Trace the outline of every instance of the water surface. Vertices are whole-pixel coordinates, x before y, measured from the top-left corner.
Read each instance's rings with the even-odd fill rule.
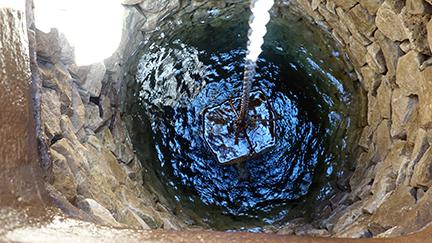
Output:
[[[143,43],[132,60],[128,75],[132,81],[128,90],[127,115],[131,121],[132,137],[135,148],[144,169],[145,186],[156,194],[161,202],[187,223],[220,230],[239,230],[260,231],[260,227],[269,223],[277,225],[297,217],[309,218],[335,191],[348,189],[341,181],[350,173],[350,157],[356,144],[358,124],[357,117],[361,117],[356,93],[357,85],[349,76],[350,66],[346,63],[341,49],[327,33],[285,5],[279,4],[273,8],[262,52],[258,59],[253,87],[263,89],[277,114],[283,118],[278,123],[277,135],[278,143],[271,151],[247,161],[240,170],[236,165],[218,165],[202,139],[202,113],[204,108],[216,105],[231,96],[241,95],[242,80],[245,57],[249,15],[247,5],[239,4],[221,10],[203,11],[201,19],[188,15],[172,20]],[[236,15],[229,14],[237,11]]]

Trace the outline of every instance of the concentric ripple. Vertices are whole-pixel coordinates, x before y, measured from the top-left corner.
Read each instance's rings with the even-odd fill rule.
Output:
[[[220,20],[227,26],[206,27],[206,36],[201,32],[194,34],[194,28],[184,27],[181,23],[175,25],[175,33],[156,35],[141,47],[129,73],[134,81],[128,90],[127,111],[131,121],[132,137],[135,148],[144,169],[145,186],[157,195],[160,202],[170,208],[176,215],[187,223],[220,230],[252,230],[267,223],[280,223],[299,216],[309,218],[314,211],[314,207],[346,185],[337,181],[346,177],[350,167],[348,156],[352,153],[356,139],[357,119],[359,113],[356,97],[353,93],[356,85],[349,76],[344,66],[334,60],[342,60],[338,47],[326,34],[318,31],[318,26],[313,27],[294,21],[281,22],[277,20],[271,21],[268,26],[269,31],[263,47],[263,52],[257,62],[257,71],[253,87],[263,89],[277,114],[284,118],[278,122],[278,144],[274,149],[239,166],[233,165],[225,166],[217,164],[202,137],[202,113],[205,107],[214,106],[232,95],[240,95],[246,50],[247,30],[247,19],[240,23]]]

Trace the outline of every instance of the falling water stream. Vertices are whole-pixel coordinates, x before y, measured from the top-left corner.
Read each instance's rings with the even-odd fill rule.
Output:
[[[243,178],[235,165],[218,165],[202,139],[202,113],[205,107],[213,106],[233,95],[241,95],[242,89],[250,11],[248,3],[226,4],[207,2],[195,11],[180,11],[172,19],[167,19],[158,31],[148,34],[128,63],[130,69],[126,75],[129,80],[124,118],[129,124],[135,149],[143,168],[144,186],[156,195],[158,201],[166,206],[178,217],[188,224],[220,230],[262,231],[262,227],[269,224],[277,226],[295,218],[310,220],[317,215],[336,191],[349,190],[348,179],[352,172],[361,121],[365,115],[361,113],[359,85],[352,77],[350,64],[340,46],[320,27],[287,2],[277,2],[270,11],[271,18],[256,68],[253,86],[262,88],[269,99],[276,113],[283,118],[278,123],[277,135],[278,143],[274,149],[243,164],[248,176]]]

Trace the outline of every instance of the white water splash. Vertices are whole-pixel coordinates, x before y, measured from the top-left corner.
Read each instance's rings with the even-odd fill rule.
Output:
[[[273,5],[275,0],[255,0],[252,4],[251,10],[253,15],[249,24],[250,28],[248,47],[248,52],[245,58],[253,61],[251,62],[256,62],[259,55],[262,51],[261,47],[264,42],[263,38],[267,31],[265,25],[269,22],[270,18],[270,14],[268,12]]]

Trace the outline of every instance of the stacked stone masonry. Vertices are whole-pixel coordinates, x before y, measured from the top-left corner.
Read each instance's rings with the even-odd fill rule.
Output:
[[[55,28],[48,33],[36,30],[37,54],[37,61],[39,68],[39,74],[42,81],[41,104],[42,128],[45,134],[52,162],[52,169],[54,173],[54,181],[52,185],[46,185],[51,197],[56,198],[56,202],[63,201],[61,208],[68,208],[75,207],[92,221],[100,225],[142,229],[156,228],[173,229],[183,229],[187,226],[178,220],[142,187],[142,174],[140,165],[134,153],[125,123],[120,119],[120,112],[114,112],[117,108],[115,100],[116,91],[114,87],[117,83],[111,76],[112,72],[106,68],[104,62],[97,63],[87,66],[76,66],[73,47],[69,44],[64,35]],[[60,200],[59,195],[65,200]]]
[[[359,0],[293,0],[320,25],[332,33],[333,37],[344,47],[348,56],[353,62],[354,68],[367,93],[368,101],[367,124],[364,128],[359,144],[363,149],[363,153],[357,158],[355,171],[350,181],[351,191],[334,196],[340,201],[332,209],[324,212],[326,220],[317,220],[315,226],[326,229],[335,237],[391,237],[414,232],[422,229],[432,222],[429,207],[431,202],[432,170],[432,102],[431,98],[432,72],[432,2],[421,0]]]
[[[334,38],[344,47],[367,94],[367,117],[359,145],[364,150],[357,159],[355,170],[350,180],[351,190],[337,194],[323,208],[314,221],[293,223],[274,231],[280,234],[291,234],[338,237],[389,237],[415,232],[429,225],[432,220],[429,208],[432,201],[432,147],[432,54],[432,0],[292,0],[291,3],[299,6],[321,26],[331,32]],[[73,54],[73,48],[61,33],[54,29],[49,33],[37,32],[37,51],[41,77],[43,82],[42,95],[42,110],[43,128],[49,142],[55,176],[54,188],[72,204],[99,224],[122,227],[147,228],[191,229],[173,216],[142,187],[141,171],[130,141],[127,128],[120,115],[127,80],[123,80],[124,64],[137,46],[143,34],[153,31],[159,21],[179,8],[194,10],[207,1],[193,0],[184,6],[175,0],[147,1],[125,1],[123,5],[131,9],[126,13],[122,41],[119,48],[110,59],[87,66],[76,66]],[[229,4],[243,1],[229,0]]]

